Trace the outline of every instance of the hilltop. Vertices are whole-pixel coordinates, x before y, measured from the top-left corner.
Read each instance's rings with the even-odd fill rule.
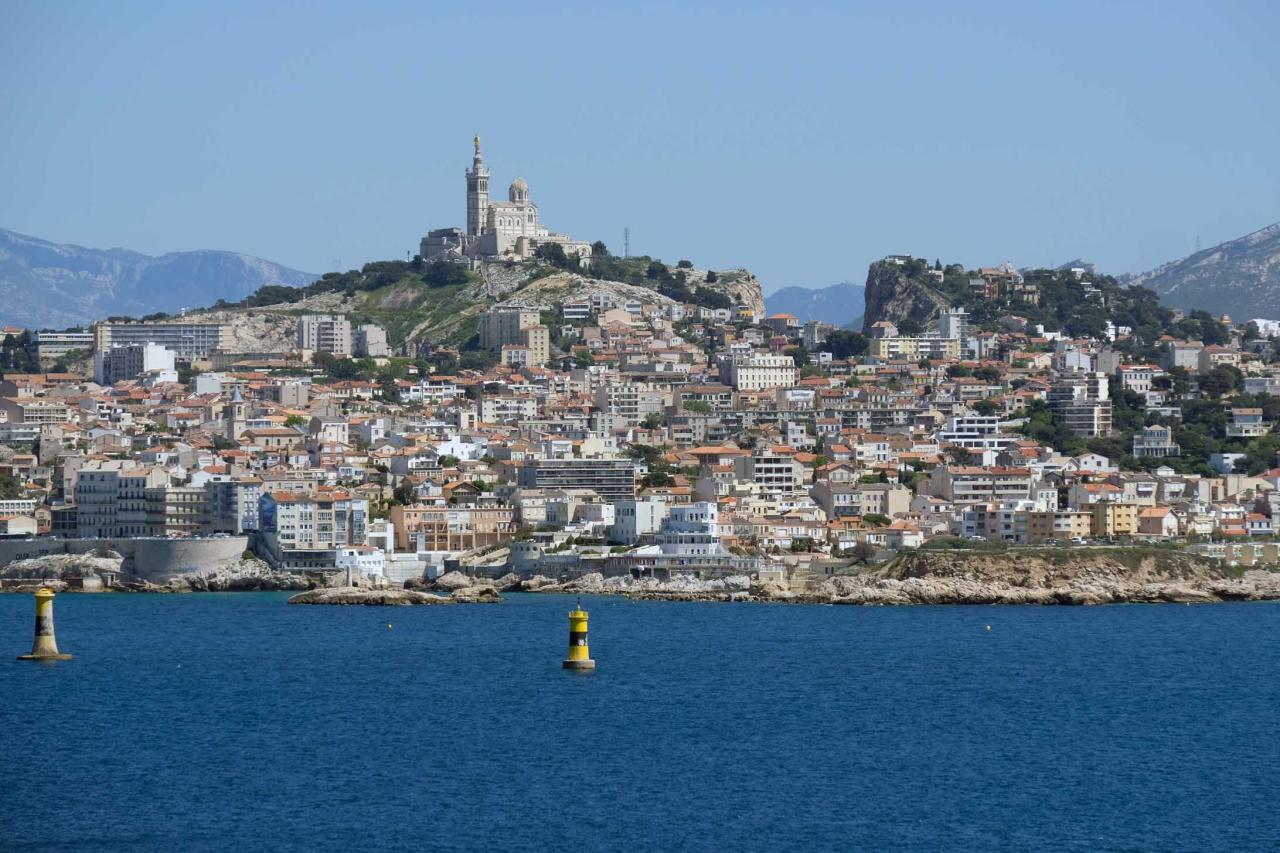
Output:
[[[157,257],[119,248],[103,250],[50,242],[0,228],[0,321],[30,328],[59,328],[84,324],[113,315],[145,315],[207,304],[211,298],[241,299],[268,283],[295,287],[315,280],[316,276],[255,257],[233,252],[205,250],[168,253]]]
[[[473,270],[451,262],[385,261],[366,264],[361,270],[327,274],[306,288],[265,287],[235,304],[224,300],[211,307],[183,315],[187,320],[231,323],[235,346],[250,351],[275,351],[292,347],[297,315],[308,313],[336,313],[346,315],[355,323],[376,323],[386,328],[391,344],[425,342],[464,345],[475,335],[480,314],[497,304],[552,307],[604,293],[619,303],[634,299],[651,306],[680,301],[714,308],[745,304],[759,315],[765,310],[761,286],[755,276],[746,270],[708,271],[685,261],[673,268],[646,256],[626,259],[608,257],[595,260],[589,269],[579,269],[568,263],[484,261]]]
[[[1280,319],[1280,223],[1276,223],[1244,236],[1195,253],[1183,259],[1168,263],[1130,279],[1131,284],[1148,287],[1156,292],[1166,304],[1185,309],[1204,309],[1216,314],[1228,313],[1233,319],[1246,320],[1257,318]]]

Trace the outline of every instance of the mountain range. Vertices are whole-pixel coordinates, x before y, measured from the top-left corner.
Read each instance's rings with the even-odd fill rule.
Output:
[[[141,316],[161,311],[170,312],[212,304],[218,299],[239,300],[266,284],[303,285],[316,280],[318,276],[247,255],[227,251],[199,250],[150,256],[121,248],[102,250],[55,243],[0,229],[0,322],[36,329],[77,326],[110,316]]]
[[[1243,236],[1197,252],[1189,256],[1128,279],[1128,283],[1147,287],[1159,294],[1161,301],[1170,306],[1186,309],[1204,309],[1216,314],[1226,313],[1238,321],[1260,318],[1280,320],[1280,222]]]
[[[804,323],[813,320],[829,322],[841,327],[847,327],[862,315],[864,307],[864,285],[843,282],[822,288],[809,288],[794,286],[783,288],[765,297],[767,314],[791,313]]]
[[[0,323],[35,328],[63,328],[113,316],[139,316],[211,305],[221,298],[234,303],[267,284],[299,286],[314,282],[319,276],[252,256],[226,251],[199,250],[151,256],[120,248],[102,250],[52,242],[0,229]],[[1277,223],[1121,281],[1151,288],[1170,306],[1230,314],[1234,319],[1280,319],[1280,227]],[[855,329],[864,310],[865,285],[844,282],[820,288],[785,287],[766,297],[767,313],[791,313],[803,321],[820,320]],[[1091,266],[1081,260],[1063,266]]]

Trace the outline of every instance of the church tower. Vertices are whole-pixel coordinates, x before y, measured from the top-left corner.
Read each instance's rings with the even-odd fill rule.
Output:
[[[466,172],[467,194],[467,235],[475,237],[484,233],[489,202],[489,171],[484,165],[480,147],[480,140],[478,134],[474,137],[474,155],[472,169]]]
[[[232,441],[237,441],[246,430],[246,405],[241,394],[239,385],[234,388],[231,400],[223,406],[224,434],[226,438]]]

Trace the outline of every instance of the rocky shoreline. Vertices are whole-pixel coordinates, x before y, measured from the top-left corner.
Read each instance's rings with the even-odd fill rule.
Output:
[[[760,582],[741,576],[704,581],[681,575],[665,581],[589,574],[565,583],[540,576],[520,582],[519,591],[545,593],[618,595],[638,600],[780,602],[843,605],[1089,605],[1131,603],[1207,603],[1229,601],[1280,600],[1280,573],[1262,570],[1236,571],[1184,553],[1117,549],[1108,552],[1080,553],[971,554],[951,552],[914,552],[867,572],[830,577],[799,591],[775,582]]]
[[[510,573],[496,580],[451,572],[431,581],[409,581],[404,588],[376,587],[367,580],[357,587],[346,586],[343,574],[305,575],[275,571],[258,559],[247,558],[228,568],[180,576],[161,586],[122,573],[120,554],[56,555],[17,561],[0,570],[0,590],[30,593],[44,585],[59,591],[107,592],[101,578],[111,577],[114,590],[162,593],[221,591],[298,591],[288,603],[303,604],[392,606],[500,602],[505,592],[616,595],[636,600],[797,603],[855,605],[1088,605],[1122,603],[1200,603],[1280,599],[1280,572],[1233,569],[1216,562],[1173,550],[1119,548],[1079,550],[1049,549],[991,553],[923,550],[904,554],[885,565],[792,586],[773,581],[760,582],[743,575],[707,580],[682,575],[665,580],[624,576],[606,578],[596,572],[565,582],[537,575],[525,579]]]

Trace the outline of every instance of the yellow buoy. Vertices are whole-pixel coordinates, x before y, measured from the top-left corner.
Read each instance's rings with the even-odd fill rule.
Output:
[[[69,660],[73,655],[59,653],[56,642],[53,615],[53,606],[54,592],[45,586],[35,592],[36,610],[35,629],[32,650],[30,654],[18,656],[19,660]]]
[[[563,662],[563,668],[574,670],[595,670],[595,661],[590,658],[588,640],[588,612],[582,609],[579,601],[575,609],[568,614],[570,627],[568,656]]]

